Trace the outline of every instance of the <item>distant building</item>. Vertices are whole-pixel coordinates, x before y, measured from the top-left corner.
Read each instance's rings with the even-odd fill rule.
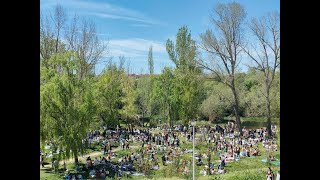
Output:
[[[128,74],[129,77],[137,79],[141,77],[141,75],[135,74]]]
[[[128,76],[132,78],[139,79],[141,77],[145,76],[149,76],[149,74],[128,74]]]

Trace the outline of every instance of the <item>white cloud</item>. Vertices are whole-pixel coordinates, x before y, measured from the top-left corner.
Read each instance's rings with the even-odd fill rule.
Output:
[[[40,5],[41,9],[44,10],[48,10],[48,8],[53,8],[56,4],[60,4],[67,9],[67,10],[72,9],[77,11],[77,14],[90,15],[90,14],[101,18],[113,19],[117,19],[131,21],[140,22],[148,24],[159,24],[157,25],[163,24],[163,23],[156,20],[148,17],[144,14],[140,12],[126,8],[114,5],[109,3],[103,2],[104,3],[97,2],[78,0],[77,1],[73,0],[64,1],[54,0],[41,0]]]
[[[150,25],[144,24],[132,24],[129,26],[138,27],[150,27]]]
[[[122,55],[126,57],[147,57],[150,45],[151,46],[152,45],[154,55],[156,53],[166,53],[166,49],[164,44],[160,42],[138,38],[132,38],[130,39],[120,39],[110,40],[108,43],[109,51],[111,56],[118,56]]]
[[[148,24],[157,24],[159,23],[154,20],[152,20],[147,18],[143,18],[131,16],[118,15],[114,14],[104,13],[90,13],[88,14],[93,15],[101,18],[114,19],[128,20],[131,21],[140,22]]]

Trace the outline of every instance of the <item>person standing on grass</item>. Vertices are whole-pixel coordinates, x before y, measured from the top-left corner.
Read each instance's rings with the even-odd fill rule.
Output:
[[[52,158],[51,165],[52,165],[52,169],[54,169],[54,166],[55,158]]]
[[[120,145],[122,148],[123,151],[124,149],[124,145],[125,147],[124,143],[123,139],[122,141],[121,139]]]
[[[107,144],[104,144],[103,148],[104,152],[104,156],[107,152]]]
[[[162,160],[164,167],[166,162],[165,154],[163,154],[162,156]]]
[[[65,160],[63,166],[64,167],[63,170],[66,171],[67,170]]]
[[[280,170],[278,170],[277,173],[276,180],[280,180]]]
[[[126,141],[126,149],[129,149],[129,142],[127,138]]]
[[[41,163],[43,169],[44,167],[44,155],[41,155]]]

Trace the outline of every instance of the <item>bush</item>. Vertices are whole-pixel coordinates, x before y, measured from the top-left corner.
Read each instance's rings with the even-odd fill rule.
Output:
[[[131,152],[128,150],[123,150],[125,151],[120,151],[116,153],[118,157],[123,157],[129,155],[131,155]]]

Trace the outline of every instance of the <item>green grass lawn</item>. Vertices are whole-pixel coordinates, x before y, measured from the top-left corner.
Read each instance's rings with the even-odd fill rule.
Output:
[[[57,176],[57,175],[47,171],[43,169],[40,169],[40,179],[43,180],[61,180],[61,177]]]

